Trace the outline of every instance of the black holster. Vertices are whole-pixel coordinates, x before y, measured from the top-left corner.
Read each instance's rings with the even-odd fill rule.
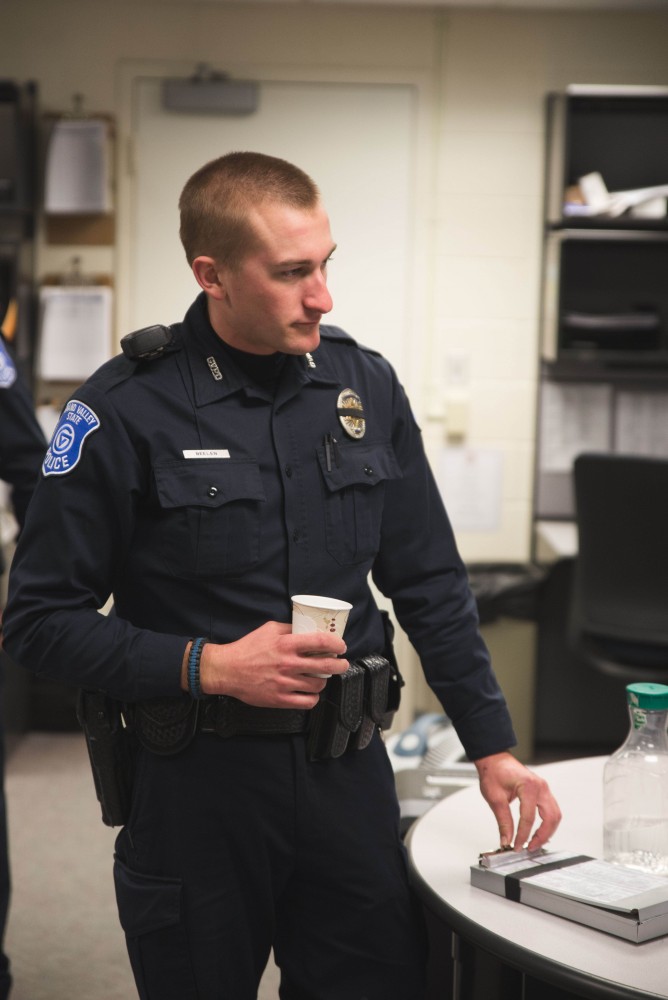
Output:
[[[122,703],[98,691],[79,690],[77,707],[77,717],[85,736],[97,797],[101,807],[103,822],[109,826],[122,826],[128,821],[135,766],[135,744],[131,728],[127,724]]]
[[[401,688],[406,684],[400,672],[394,649],[393,642],[395,633],[394,626],[388,612],[381,610],[385,641],[383,653],[389,664],[389,674],[387,704],[380,726],[382,730],[390,729],[394,716],[399,707],[401,698]]]

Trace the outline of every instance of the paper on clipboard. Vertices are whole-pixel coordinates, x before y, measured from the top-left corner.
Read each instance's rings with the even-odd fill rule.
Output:
[[[44,209],[49,214],[92,213],[111,213],[109,126],[106,121],[99,119],[63,119],[54,124],[47,151],[45,182]]]
[[[455,531],[473,531],[488,532],[498,530],[501,523],[503,464],[503,456],[500,450],[463,447],[447,447],[441,450],[437,476],[438,486],[445,503],[449,518]]]
[[[109,358],[111,339],[112,289],[106,286],[76,286],[43,286],[40,292],[41,315],[38,357],[38,374],[45,381],[82,381]]]

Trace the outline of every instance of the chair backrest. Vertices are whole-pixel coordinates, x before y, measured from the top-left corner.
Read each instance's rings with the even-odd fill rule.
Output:
[[[574,464],[574,477],[578,539],[578,553],[575,565],[574,597],[577,626],[584,631],[624,641],[668,647],[668,460],[623,455],[587,453],[577,457]]]

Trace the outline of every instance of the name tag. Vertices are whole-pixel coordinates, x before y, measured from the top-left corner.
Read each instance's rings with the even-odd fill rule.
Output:
[[[183,456],[187,459],[230,459],[230,454],[228,449],[195,449],[193,450],[183,450]]]

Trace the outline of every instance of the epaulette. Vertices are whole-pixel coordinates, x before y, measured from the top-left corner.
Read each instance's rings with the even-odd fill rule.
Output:
[[[182,346],[181,339],[176,327],[153,326],[132,332],[121,339],[122,351],[104,364],[89,378],[99,390],[106,391],[122,383],[136,374],[144,362],[151,362],[170,353],[180,350]]]
[[[344,344],[347,346],[355,347],[367,353],[378,356],[382,356],[381,352],[375,349],[362,344],[342,329],[336,326],[328,325],[321,325],[320,330],[320,334],[322,339]]]

